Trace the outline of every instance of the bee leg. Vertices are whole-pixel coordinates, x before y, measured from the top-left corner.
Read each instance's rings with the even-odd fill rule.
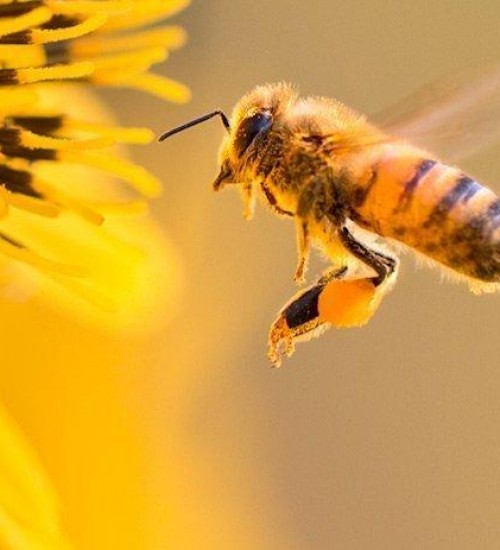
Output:
[[[268,355],[274,367],[280,367],[282,355],[292,356],[296,341],[306,340],[319,335],[326,326],[319,313],[319,302],[321,295],[330,282],[342,278],[347,270],[346,266],[338,270],[333,270],[322,276],[316,284],[296,294],[284,307],[271,327],[269,335],[269,350]]]
[[[306,280],[304,276],[307,270],[311,246],[311,240],[308,220],[311,218],[319,221],[324,215],[323,207],[325,203],[325,194],[323,182],[319,180],[310,184],[302,193],[299,198],[297,209],[295,214],[296,222],[296,229],[298,252],[298,262],[294,277],[295,282],[302,283]]]
[[[271,328],[269,336],[269,358],[275,367],[280,366],[283,355],[291,356],[298,341],[308,340],[321,334],[331,325],[338,328],[363,326],[371,319],[388,290],[392,287],[397,275],[398,261],[387,253],[373,250],[356,240],[346,228],[341,228],[339,232],[341,244],[353,255],[375,271],[378,276],[353,279],[345,278],[347,271],[345,266],[338,270],[329,271],[318,280],[316,284],[298,293],[281,311]]]
[[[276,198],[271,191],[262,180],[260,186],[263,193],[267,200],[269,205],[274,212],[280,216],[284,216],[293,217],[295,214],[292,212],[284,209],[279,206]]]
[[[397,259],[385,251],[381,252],[372,249],[355,239],[346,227],[342,227],[338,233],[342,244],[348,252],[375,271],[376,276],[340,281],[333,281],[326,285],[320,299],[319,308],[321,318],[335,327],[357,327],[365,325],[372,317],[378,308],[383,298],[392,287],[396,281],[399,263]]]
[[[390,255],[373,250],[357,240],[346,227],[342,227],[338,233],[342,245],[355,257],[371,268],[377,273],[377,277],[373,278],[373,284],[377,287],[381,285],[388,280],[391,276],[397,272],[398,261]]]
[[[254,217],[256,199],[254,189],[253,183],[244,183],[241,188],[241,195],[243,203],[243,216],[246,220],[250,220]]]
[[[294,276],[295,283],[303,283],[305,279],[305,273],[307,269],[310,253],[311,244],[308,225],[306,221],[299,217],[296,220],[296,230],[298,253],[298,262]]]

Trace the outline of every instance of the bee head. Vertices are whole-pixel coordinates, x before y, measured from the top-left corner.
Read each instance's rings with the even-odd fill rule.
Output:
[[[230,183],[249,183],[254,176],[249,169],[248,157],[264,142],[267,135],[281,124],[283,115],[291,104],[296,100],[296,93],[289,84],[279,84],[259,86],[244,96],[236,105],[233,110],[230,121],[230,130],[221,145],[219,152],[219,162],[220,172],[214,183],[214,189],[217,190]]]
[[[219,174],[213,184],[214,190],[220,190],[225,184],[242,183],[247,179],[245,172],[246,162],[249,153],[257,147],[275,124],[279,124],[281,116],[296,99],[296,93],[290,85],[284,84],[259,86],[242,98],[235,107],[229,121],[221,110],[214,111],[167,132],[159,137],[160,142],[175,134],[216,116],[220,116],[227,131],[220,148],[219,155]]]

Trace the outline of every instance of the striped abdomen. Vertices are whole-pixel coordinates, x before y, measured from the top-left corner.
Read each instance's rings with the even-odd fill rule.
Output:
[[[427,157],[417,149],[393,146],[384,150],[377,160],[372,160],[368,176],[364,178],[366,184],[357,190],[353,206],[353,216],[359,224],[379,234],[402,242],[460,273],[479,280],[491,282],[500,282],[500,199],[491,191],[459,170]]]

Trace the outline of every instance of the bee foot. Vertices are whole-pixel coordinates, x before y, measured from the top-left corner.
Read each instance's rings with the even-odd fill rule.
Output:
[[[269,347],[268,356],[272,363],[273,367],[277,368],[281,366],[282,358],[285,354],[288,358],[293,354],[295,346],[293,334],[288,325],[283,315],[280,315],[271,327],[269,338]]]
[[[301,285],[305,283],[305,280],[306,264],[304,259],[301,259],[298,264],[293,278],[296,284]]]

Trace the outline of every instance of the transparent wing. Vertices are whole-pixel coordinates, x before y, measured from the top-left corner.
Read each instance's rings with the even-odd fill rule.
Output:
[[[484,67],[465,70],[455,75],[424,87],[378,115],[375,120],[391,135],[406,139],[418,146],[422,147],[451,162],[470,156],[500,139],[500,63]]]

